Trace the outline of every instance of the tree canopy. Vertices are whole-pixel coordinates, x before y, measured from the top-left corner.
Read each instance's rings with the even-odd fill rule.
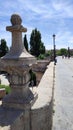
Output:
[[[28,43],[26,34],[25,33],[24,40],[24,45],[27,51],[28,51]]]
[[[8,51],[8,47],[6,42],[5,39],[1,39],[0,50],[0,57],[4,56]]]
[[[45,47],[42,41],[41,40],[41,33],[36,29],[32,30],[32,32],[30,38],[30,50],[31,54],[37,57],[41,54],[44,54],[45,52]]]
[[[63,48],[61,48],[60,51],[60,55],[67,55],[68,51],[67,53],[67,49]]]

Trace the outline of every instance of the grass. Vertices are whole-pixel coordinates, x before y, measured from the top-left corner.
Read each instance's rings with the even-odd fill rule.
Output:
[[[6,94],[10,93],[11,91],[11,90],[10,86],[2,85],[0,83],[0,88],[5,88],[6,92]]]

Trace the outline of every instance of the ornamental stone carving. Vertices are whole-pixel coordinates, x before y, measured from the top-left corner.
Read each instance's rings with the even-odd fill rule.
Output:
[[[11,17],[11,22],[13,26],[16,25],[21,25],[22,21],[21,17],[19,15],[15,14],[14,13]]]
[[[29,88],[29,83],[30,79],[29,70],[31,69],[31,65],[36,62],[36,58],[27,52],[23,44],[22,39],[22,32],[26,32],[28,30],[21,25],[22,21],[21,17],[17,14],[13,14],[11,17],[11,22],[12,26],[8,26],[7,25],[6,30],[11,32],[12,34],[12,43],[10,51],[5,56],[1,58],[1,62],[0,69],[2,68],[2,70],[7,71],[9,75],[8,77],[10,84],[11,89],[11,93],[5,97],[4,98],[2,102],[3,106],[6,107],[11,107],[16,108],[25,109],[25,107],[29,106],[29,110],[32,103],[33,105],[35,98],[36,100],[37,94],[38,93],[33,93]]]

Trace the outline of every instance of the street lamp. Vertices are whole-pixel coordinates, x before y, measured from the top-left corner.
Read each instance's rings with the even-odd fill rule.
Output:
[[[57,35],[53,34],[53,50],[54,48],[53,52],[54,58],[54,63],[56,63],[56,49],[55,40],[55,36]]]
[[[68,46],[68,58],[70,58],[70,48]]]

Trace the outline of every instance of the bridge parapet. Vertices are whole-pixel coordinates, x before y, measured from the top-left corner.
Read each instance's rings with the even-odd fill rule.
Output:
[[[38,97],[37,101],[36,101],[32,107],[31,112],[31,122],[32,130],[37,130],[35,129],[40,130],[51,130],[52,125],[52,121],[53,107],[53,93],[54,85],[53,87],[54,79],[54,64],[51,62],[47,67],[47,68],[39,84],[37,89]]]

